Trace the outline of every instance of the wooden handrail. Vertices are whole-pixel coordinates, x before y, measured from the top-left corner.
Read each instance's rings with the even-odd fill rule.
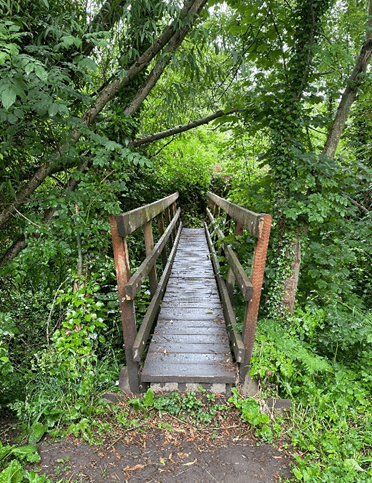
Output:
[[[244,362],[242,359],[240,352],[235,354],[237,362],[243,362],[245,369],[240,371],[241,377],[245,377],[252,354],[260,300],[271,225],[271,216],[266,214],[258,214],[230,202],[214,194],[209,192],[208,196],[211,206],[211,210],[207,209],[207,215],[214,228],[216,234],[222,245],[225,257],[229,266],[227,281],[227,286],[219,274],[219,265],[212,244],[212,240],[207,225],[205,226],[214,264],[224,309],[225,320],[230,325],[236,321],[232,311],[231,300],[235,284],[237,283],[246,303],[242,337],[244,344]],[[234,237],[240,235],[244,228],[257,239],[255,244],[250,277],[244,270],[231,246],[223,240],[229,233],[231,219],[235,220],[236,224]],[[225,234],[218,226],[215,218],[218,214],[218,207],[226,213]],[[237,347],[237,336],[230,327],[229,333],[233,347]]]
[[[142,284],[146,277],[149,273],[151,269],[155,264],[174,229],[177,222],[179,220],[181,209],[179,208],[171,222],[156,245],[148,255],[141,265],[127,283],[125,289],[127,295],[130,299],[134,299],[140,289]]]
[[[261,237],[262,228],[263,224],[263,217],[268,215],[258,214],[250,211],[243,207],[234,204],[214,194],[215,193],[208,192],[208,197],[213,203],[221,208],[232,218],[236,221],[242,223],[244,229],[246,229],[249,233],[257,238]]]
[[[130,234],[140,227],[144,225],[145,223],[150,221],[162,212],[169,206],[177,200],[179,196],[179,192],[176,192],[171,195],[155,202],[128,212],[120,214],[117,217],[118,232],[120,237],[124,237]]]
[[[165,198],[140,208],[114,216],[110,216],[110,221],[117,278],[123,332],[129,385],[132,392],[136,393],[144,390],[140,383],[139,364],[159,308],[168,279],[180,236],[182,225],[180,218],[180,207],[177,211],[176,202],[179,193],[177,192]],[[146,251],[146,258],[134,275],[130,276],[130,268],[129,253],[127,247],[126,236],[132,233],[143,225]],[[146,277],[149,278],[151,295],[152,299],[145,315],[139,332],[137,333],[134,299]],[[156,217],[160,239],[155,246],[153,241],[152,219]],[[164,271],[158,284],[157,280],[156,261],[161,256]],[[170,256],[167,258],[167,242],[169,246]]]
[[[241,264],[238,259],[236,254],[229,244],[223,243],[224,250],[227,261],[235,276],[240,290],[242,293],[243,297],[246,302],[250,300],[252,296],[253,292],[253,287],[251,282],[249,278]],[[208,217],[215,228],[217,236],[222,242],[225,237],[221,230],[216,226],[216,221],[208,208],[207,209],[207,213]]]

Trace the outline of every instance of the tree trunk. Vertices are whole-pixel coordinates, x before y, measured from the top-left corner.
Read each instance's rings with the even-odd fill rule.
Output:
[[[330,159],[334,158],[350,109],[357,97],[357,88],[360,81],[360,75],[365,73],[371,58],[372,48],[372,0],[369,5],[369,17],[366,35],[366,40],[363,44],[357,57],[353,71],[347,81],[347,86],[342,96],[331,128],[328,134],[322,154],[326,156]],[[301,259],[301,230],[299,229],[295,235],[295,239],[291,247],[293,254],[293,259],[291,263],[291,273],[289,277],[285,282],[284,291],[283,307],[292,313],[294,308],[296,294],[299,278]]]

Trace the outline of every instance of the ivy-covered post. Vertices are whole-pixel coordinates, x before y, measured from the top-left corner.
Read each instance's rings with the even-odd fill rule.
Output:
[[[124,340],[125,351],[129,385],[131,392],[136,393],[140,392],[140,386],[139,363],[134,361],[133,356],[133,346],[137,334],[134,301],[127,296],[125,291],[125,287],[131,275],[126,239],[125,237],[120,237],[118,233],[116,216],[110,215],[110,225],[113,247],[118,287],[122,325]]]

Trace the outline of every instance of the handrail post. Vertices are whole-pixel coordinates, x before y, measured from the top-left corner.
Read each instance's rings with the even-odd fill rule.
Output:
[[[233,296],[234,289],[235,283],[236,278],[230,266],[229,268],[226,282],[226,286],[229,296],[230,300],[232,300]],[[243,224],[239,222],[236,222],[234,237],[242,235],[243,231]]]
[[[253,348],[261,294],[268,246],[270,236],[271,224],[272,219],[270,215],[263,215],[260,224],[260,230],[261,234],[256,243],[252,264],[252,271],[251,280],[253,287],[253,294],[251,299],[247,304],[245,314],[243,329],[243,338],[245,349],[245,364],[249,365],[252,354]]]
[[[133,300],[128,299],[125,292],[125,286],[130,278],[130,267],[126,239],[125,237],[120,237],[117,228],[117,221],[115,215],[110,215],[110,225],[113,247],[118,286],[118,291],[120,304],[122,327],[124,339],[125,351],[128,374],[129,385],[131,392],[136,393],[140,392],[139,365],[133,358],[133,345],[137,334],[134,304]]]
[[[143,225],[145,240],[145,244],[146,256],[150,253],[154,247],[152,227],[152,221],[150,220]],[[149,275],[150,289],[151,297],[153,296],[157,288],[158,282],[157,283],[156,263],[155,266],[150,270]]]
[[[164,212],[165,216],[165,219],[167,226],[169,225],[172,219],[171,211],[169,205],[165,210]],[[172,249],[174,242],[174,237],[173,233],[172,233],[169,240],[170,249]]]
[[[163,213],[160,213],[157,217],[158,228],[159,238],[163,235],[164,231],[164,226]],[[164,269],[167,263],[167,248],[165,244],[163,251],[162,249],[161,255],[163,268]]]

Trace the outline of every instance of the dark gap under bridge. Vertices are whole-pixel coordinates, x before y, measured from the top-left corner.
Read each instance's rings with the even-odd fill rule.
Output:
[[[229,393],[232,386],[246,379],[252,354],[272,216],[265,214],[257,214],[234,204],[212,193],[208,193],[209,206],[204,228],[192,229],[182,227],[181,208],[177,208],[178,192],[163,199],[129,212],[110,217],[110,222],[116,269],[127,367],[123,370],[125,390],[135,393],[144,392],[150,386],[155,390],[177,391],[196,390],[200,384],[205,388],[217,393]],[[131,274],[126,237],[141,227],[144,231],[146,258],[135,273]],[[248,276],[231,245],[231,240],[243,233],[245,229],[255,240],[251,264],[251,272]],[[151,301],[141,324],[137,331],[134,300],[146,278],[149,278]],[[235,315],[231,302],[235,286],[240,290],[246,305],[242,335],[234,329]],[[228,269],[226,283],[220,273],[220,253],[226,261]],[[158,226],[158,242],[154,244],[152,222],[155,218]],[[156,264],[160,258],[163,270],[159,281]]]

